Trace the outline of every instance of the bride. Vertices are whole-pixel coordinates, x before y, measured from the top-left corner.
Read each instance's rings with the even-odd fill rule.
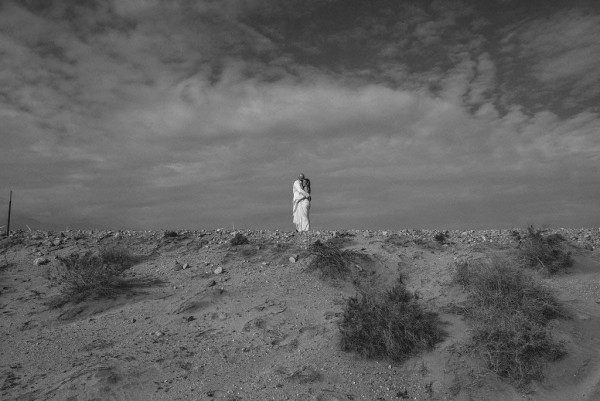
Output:
[[[293,185],[293,222],[296,226],[296,231],[302,232],[303,231],[310,231],[310,225],[309,214],[311,198],[310,191],[310,180],[305,178],[304,174],[300,174]]]

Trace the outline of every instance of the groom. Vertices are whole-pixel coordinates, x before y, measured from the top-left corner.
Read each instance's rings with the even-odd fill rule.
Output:
[[[293,222],[296,227],[296,231],[302,232],[310,230],[309,214],[311,198],[310,181],[301,173],[293,185]]]

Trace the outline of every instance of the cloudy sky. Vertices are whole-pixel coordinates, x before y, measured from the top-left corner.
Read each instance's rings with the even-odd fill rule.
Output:
[[[559,227],[600,226],[600,5],[599,1],[444,0],[0,0],[0,207],[7,211],[9,191],[13,190],[13,224],[30,219],[57,225],[142,229],[195,229],[225,227],[293,230],[291,211],[292,183],[300,171],[311,179],[313,192],[311,221],[315,229],[365,228],[380,229],[425,228],[453,229],[522,227],[531,224]]]

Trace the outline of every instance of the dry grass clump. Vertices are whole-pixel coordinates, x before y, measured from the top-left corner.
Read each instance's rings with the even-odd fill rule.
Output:
[[[244,234],[237,232],[234,236],[230,241],[230,243],[232,246],[236,246],[240,245],[249,244],[250,243],[247,237],[243,235]]]
[[[137,258],[124,249],[114,247],[101,249],[98,253],[89,251],[83,254],[74,253],[65,257],[57,257],[59,263],[54,274],[50,278],[53,283],[59,285],[62,296],[53,302],[56,307],[68,302],[78,302],[91,297],[108,297],[113,296],[128,287],[128,281],[124,278],[123,273],[137,262]]]
[[[448,231],[444,231],[446,232],[439,232],[435,234],[434,238],[438,243],[443,244],[449,239],[450,235]]]
[[[476,353],[483,357],[489,368],[502,377],[507,378],[518,385],[524,385],[535,379],[542,379],[543,362],[557,360],[565,354],[564,344],[553,340],[548,324],[554,318],[566,317],[565,313],[551,292],[539,284],[519,266],[507,259],[497,259],[490,263],[462,263],[457,266],[455,281],[465,287],[469,292],[470,296],[466,314],[473,322],[471,344]]]
[[[561,234],[555,234],[545,235],[545,230],[537,229],[529,225],[527,234],[521,241],[519,248],[519,255],[525,265],[534,268],[544,268],[549,274],[554,274],[564,270],[572,266],[573,262],[570,252],[566,252],[563,247],[565,239]]]
[[[398,281],[391,289],[382,294],[378,294],[374,292],[363,293],[358,297],[354,297],[349,299],[339,326],[341,337],[341,348],[345,351],[356,352],[368,358],[380,358],[395,361],[402,361],[420,351],[430,349],[444,338],[446,334],[442,328],[442,323],[436,313],[426,311],[418,304],[414,295],[407,290],[402,282]]]
[[[336,279],[345,278],[351,271],[346,261],[344,254],[348,252],[340,250],[337,246],[330,245],[317,240],[309,246],[308,251],[309,254],[314,256],[307,268],[308,271],[318,270],[324,278]]]

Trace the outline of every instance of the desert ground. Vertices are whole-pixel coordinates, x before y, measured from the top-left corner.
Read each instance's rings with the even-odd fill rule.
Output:
[[[469,321],[453,311],[466,299],[465,293],[452,279],[457,263],[514,251],[519,244],[514,230],[448,231],[443,242],[435,240],[436,230],[367,231],[363,230],[314,231],[309,233],[255,230],[141,231],[112,231],[14,232],[2,242],[0,278],[0,399],[11,400],[406,400],[600,400],[600,229],[551,229],[563,236],[576,264],[567,271],[556,275],[533,272],[542,284],[551,289],[571,316],[551,322],[554,335],[565,343],[566,357],[546,365],[543,379],[519,387],[489,371],[480,358],[468,351]],[[448,336],[431,350],[412,355],[402,362],[368,359],[340,349],[339,321],[349,298],[357,296],[356,278],[382,291],[401,275],[409,290],[415,292],[424,308],[439,313]],[[139,258],[124,274],[133,285],[116,296],[56,304],[53,300],[60,295],[61,285],[50,279],[60,261],[56,258],[108,246],[121,246]],[[366,256],[350,266],[354,279],[325,279],[307,268],[314,257],[306,250],[316,241],[331,242]],[[250,243],[232,246],[231,239],[240,232]]]

